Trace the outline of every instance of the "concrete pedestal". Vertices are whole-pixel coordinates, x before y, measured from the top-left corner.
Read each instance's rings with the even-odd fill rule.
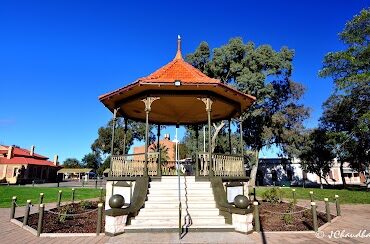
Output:
[[[235,230],[240,232],[247,233],[253,231],[253,225],[252,223],[253,219],[253,215],[251,212],[250,214],[244,215],[236,214],[232,214],[232,223]]]
[[[111,216],[105,216],[105,233],[110,236],[114,236],[119,234],[124,233],[125,228],[127,219],[127,215],[123,215],[121,216],[115,216],[117,217]]]

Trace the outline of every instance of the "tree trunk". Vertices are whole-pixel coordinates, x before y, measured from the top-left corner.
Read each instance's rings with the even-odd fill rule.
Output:
[[[212,152],[214,152],[216,145],[216,139],[218,135],[221,130],[225,125],[225,121],[223,121],[217,126],[214,122],[213,124],[215,131],[212,137]]]
[[[320,189],[323,189],[322,176],[320,175],[319,179],[320,177]]]
[[[341,160],[340,163],[340,172],[343,186],[344,189],[346,186],[346,181],[344,176],[343,167],[344,162]]]
[[[256,180],[258,179],[256,179],[258,167],[259,162],[258,161],[259,150],[256,150],[255,153],[255,162],[253,166],[252,167],[250,175],[250,179],[249,184],[251,187],[256,186]]]
[[[327,177],[323,177],[323,178],[328,186],[331,185],[326,178]]]

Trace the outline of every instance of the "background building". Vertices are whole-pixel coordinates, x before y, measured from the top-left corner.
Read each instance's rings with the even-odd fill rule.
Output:
[[[175,145],[176,143],[170,140],[170,134],[165,134],[163,139],[159,141],[160,147],[162,153],[162,157],[164,156],[166,161],[174,162],[175,160]],[[145,152],[145,147],[143,144],[142,146],[138,146],[133,148],[134,154],[146,153]],[[157,142],[153,142],[155,143],[150,144],[148,148],[149,150],[147,151],[152,152],[156,152],[157,150]]]
[[[43,156],[35,153],[35,146],[31,146],[31,150],[24,149],[16,146],[8,146],[0,145],[0,181],[4,182],[4,183],[8,182],[12,184],[19,183],[31,183],[33,180],[45,182],[53,182],[57,180],[57,172],[60,167],[58,165],[58,157],[56,154],[53,162],[48,160],[48,157]]]
[[[320,180],[319,176],[313,173],[308,173],[303,170],[300,163],[300,160],[296,158],[291,159],[283,158],[260,158],[257,173],[257,185],[277,185],[281,186],[300,185],[320,185]],[[346,184],[359,185],[365,183],[365,173],[361,172],[359,173],[349,167],[349,163],[344,163],[343,171],[346,183]],[[323,185],[328,183],[333,186],[343,184],[340,169],[340,165],[335,158],[329,173],[326,177],[326,180],[322,180]]]

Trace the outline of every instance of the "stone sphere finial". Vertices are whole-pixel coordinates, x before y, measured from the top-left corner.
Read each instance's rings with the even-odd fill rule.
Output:
[[[120,208],[124,205],[125,201],[124,197],[123,196],[118,194],[115,194],[111,196],[109,200],[109,206],[112,208]]]
[[[234,203],[237,208],[246,209],[249,205],[249,200],[246,196],[242,195],[237,195],[234,199]]]

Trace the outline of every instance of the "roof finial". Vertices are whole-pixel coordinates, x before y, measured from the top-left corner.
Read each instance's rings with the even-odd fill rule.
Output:
[[[177,48],[177,52],[175,58],[176,59],[182,59],[181,48],[181,38],[179,34],[178,36],[178,38],[177,45],[178,43]]]

